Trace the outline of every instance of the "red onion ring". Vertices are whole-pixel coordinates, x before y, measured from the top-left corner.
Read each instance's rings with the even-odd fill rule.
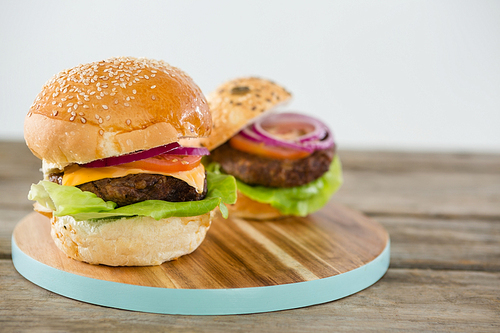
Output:
[[[260,123],[260,128],[264,124],[269,125],[282,123],[284,118],[289,122],[305,123],[313,126],[314,130],[299,137],[298,137],[293,141],[297,142],[301,142],[315,140],[320,140],[325,137],[328,131],[327,127],[324,123],[317,119],[310,116],[305,115],[301,114],[288,112],[289,113],[281,113],[273,114],[269,116],[264,118]]]
[[[330,148],[335,144],[333,136],[326,125],[316,118],[296,113],[277,113],[261,119],[241,131],[240,134],[251,141],[262,142],[267,145],[278,146],[293,149],[306,151],[311,153],[317,150]],[[313,130],[303,135],[297,137],[292,140],[283,139],[275,136],[264,129],[267,126],[284,126],[291,122],[295,122],[303,124],[308,124],[312,126]]]
[[[251,126],[243,129],[239,134],[245,138],[251,141],[256,142],[262,142],[267,145],[270,145],[283,147],[293,149],[303,150],[312,153],[314,150],[304,146],[298,146],[294,143],[289,143],[280,139],[275,139],[270,137],[266,135],[262,135],[257,132],[252,125]]]
[[[176,142],[162,146],[153,148],[148,150],[136,152],[129,154],[101,159],[90,162],[85,164],[81,164],[80,167],[93,168],[97,168],[118,165],[137,161],[163,154],[182,155],[208,155],[209,153],[206,148],[184,147],[180,146],[180,144]]]
[[[299,144],[294,141],[284,140],[276,137],[271,134],[263,129],[262,127],[255,124],[251,125],[251,130],[259,136],[261,141],[267,145],[278,146],[286,148],[301,150],[303,150],[311,153],[315,150],[310,148],[303,145]]]

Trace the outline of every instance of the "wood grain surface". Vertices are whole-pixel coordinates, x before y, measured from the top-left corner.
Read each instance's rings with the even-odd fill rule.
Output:
[[[115,331],[142,332],[158,331],[181,332],[349,332],[353,331],[500,332],[500,155],[480,154],[340,151],[346,181],[341,189],[331,200],[369,215],[383,225],[391,236],[391,265],[386,275],[373,286],[359,293],[337,301],[305,308],[270,313],[236,316],[174,316],[131,312],[92,305],[65,298],[38,287],[25,279],[16,272],[11,262],[10,241],[15,225],[33,209],[26,197],[30,184],[40,179],[40,163],[21,142],[0,142],[0,332],[42,331],[47,332],[92,332]]]
[[[13,233],[17,245],[21,251],[37,261],[54,268],[74,274],[107,281],[162,288],[191,289],[208,289],[262,287],[279,285],[316,280],[348,272],[367,264],[380,255],[387,245],[389,238],[384,228],[377,222],[341,205],[332,203],[319,213],[303,218],[286,218],[271,222],[249,221],[234,218],[224,219],[220,216],[216,216],[204,242],[194,253],[158,266],[144,267],[112,267],[100,265],[90,265],[69,258],[55,246],[50,235],[50,220],[37,213],[31,213],[18,224]]]

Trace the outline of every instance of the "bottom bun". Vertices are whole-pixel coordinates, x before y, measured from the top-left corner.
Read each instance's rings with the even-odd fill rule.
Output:
[[[51,235],[57,247],[70,257],[74,259],[92,264],[100,264],[112,266],[142,266],[159,265],[164,262],[176,259],[181,256],[193,252],[201,243],[204,239],[215,213],[213,211],[204,215],[189,217],[173,217],[162,219],[158,221],[150,217],[143,217],[125,218],[109,221],[76,221],[72,216],[52,217]]]
[[[280,211],[273,207],[269,204],[263,203],[258,202],[246,196],[239,191],[237,193],[237,202],[232,205],[228,205],[228,208],[230,217],[244,218],[248,219],[259,220],[270,220],[277,219],[285,217]]]

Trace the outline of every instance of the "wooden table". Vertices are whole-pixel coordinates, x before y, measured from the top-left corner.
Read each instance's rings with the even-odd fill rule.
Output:
[[[392,331],[390,330],[500,332],[500,155],[375,152],[340,151],[340,155],[344,166],[345,184],[332,199],[366,214],[382,223],[391,235],[391,263],[387,274],[372,287],[346,298],[333,302],[299,309],[251,315],[229,316],[180,316],[139,313],[97,306],[72,300],[47,291],[26,280],[14,269],[11,259],[11,235],[15,225],[33,209],[26,197],[30,184],[40,179],[40,163],[21,142],[0,142],[0,332],[32,330],[55,331],[109,331],[113,329],[131,331],[185,331],[208,332],[230,331],[287,332],[321,332],[363,330]]]

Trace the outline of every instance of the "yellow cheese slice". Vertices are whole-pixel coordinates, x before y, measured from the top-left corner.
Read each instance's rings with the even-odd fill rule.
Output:
[[[205,172],[204,166],[200,163],[200,165],[188,171],[182,171],[170,173],[146,170],[135,168],[131,168],[116,166],[97,168],[84,168],[74,165],[65,170],[62,181],[62,185],[74,186],[101,179],[108,178],[116,178],[125,176],[131,174],[145,173],[166,175],[174,177],[186,182],[186,183],[195,188],[198,193],[202,193],[204,188]]]

